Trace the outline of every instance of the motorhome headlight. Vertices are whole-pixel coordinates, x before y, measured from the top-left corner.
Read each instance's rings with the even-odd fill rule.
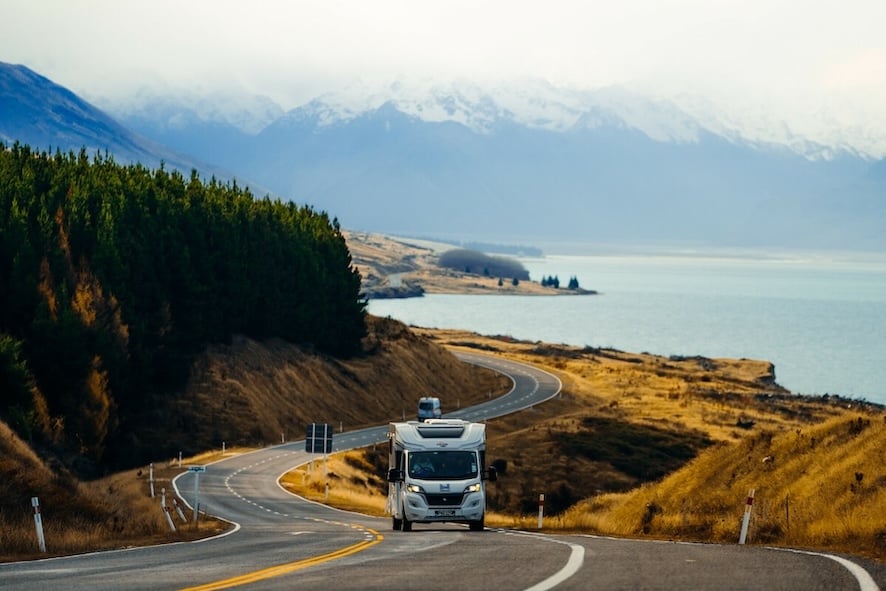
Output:
[[[480,492],[481,490],[481,484],[479,483],[475,483],[466,487],[464,492],[467,493]]]
[[[409,484],[406,488],[408,492],[415,493],[424,493],[424,491],[422,487],[416,484]]]

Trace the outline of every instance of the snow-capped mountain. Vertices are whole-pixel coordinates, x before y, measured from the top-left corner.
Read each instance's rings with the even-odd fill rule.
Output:
[[[284,114],[284,110],[270,98],[237,91],[222,92],[214,91],[207,94],[198,94],[193,91],[183,92],[152,87],[142,87],[133,95],[124,99],[112,100],[102,96],[88,97],[91,102],[121,120],[150,122],[152,127],[174,130],[197,124],[219,124],[235,128],[246,134],[255,134]]]
[[[195,168],[207,176],[214,175],[222,179],[231,178],[231,175],[197,158],[182,153],[136,133],[67,89],[56,84],[26,67],[0,62],[0,141],[10,144],[17,141],[38,150],[79,152],[83,148],[90,154],[108,152],[120,163],[140,163],[154,168],[163,163],[166,167],[178,169],[186,173]]]
[[[592,102],[586,93],[563,93],[555,89],[492,93],[462,84],[456,88],[433,87],[423,94],[399,86],[396,97],[384,92],[329,95],[292,110],[262,131],[231,160],[284,195],[334,212],[351,227],[398,233],[496,235],[503,239],[520,235],[551,241],[564,236],[592,241],[659,242],[825,248],[881,248],[884,219],[883,184],[870,182],[872,162],[856,152],[796,140],[793,145],[747,138],[730,128],[711,129],[667,101],[652,101],[615,88],[595,93]],[[857,219],[856,205],[869,213]]]
[[[285,113],[268,99],[229,94],[211,99],[145,95],[122,106],[105,106],[125,126],[168,147],[260,183],[275,195],[326,211],[349,229],[489,242],[550,242],[800,248],[886,251],[886,164],[853,144],[825,143],[794,134],[789,126],[776,122],[749,126],[740,117],[728,118],[707,103],[651,98],[620,87],[587,91],[562,89],[543,82],[527,81],[486,87],[465,83],[402,82],[381,88],[357,86],[319,97]],[[0,131],[35,132],[26,111],[5,109]],[[58,137],[87,124],[73,118],[52,128]],[[42,97],[35,92],[28,100],[40,105]]]
[[[282,117],[310,117],[322,126],[347,122],[390,102],[401,112],[430,123],[451,122],[460,124],[478,133],[488,133],[501,123],[514,123],[528,128],[564,132],[585,128],[618,125],[639,131],[656,141],[678,143],[697,142],[703,133],[718,136],[733,142],[781,146],[810,159],[830,159],[847,152],[870,160],[886,157],[886,136],[861,125],[846,126],[820,113],[821,131],[813,135],[805,135],[792,129],[791,125],[754,106],[744,106],[739,110],[727,111],[698,96],[680,95],[668,98],[656,97],[619,87],[579,90],[555,86],[543,80],[529,79],[480,87],[470,80],[440,83],[430,80],[401,80],[381,87],[357,83],[338,92],[321,95],[287,113],[269,98],[241,92],[212,93],[206,95],[166,93],[144,89],[124,102],[96,98],[97,104],[135,129],[146,129],[173,134],[186,127],[228,127],[252,136]]]
[[[588,91],[558,88],[542,80],[526,80],[519,83],[482,87],[470,82],[454,82],[443,84],[398,82],[375,91],[359,84],[337,93],[322,95],[306,105],[290,111],[287,116],[303,117],[307,115],[316,118],[325,126],[354,119],[362,114],[377,110],[384,104],[392,104],[399,111],[422,121],[433,123],[451,122],[460,124],[477,133],[490,133],[497,126],[508,123],[535,129],[564,132],[607,125],[619,125],[640,131],[657,141],[684,142],[697,140],[703,128],[697,121],[671,103],[661,100],[649,99],[617,87]]]

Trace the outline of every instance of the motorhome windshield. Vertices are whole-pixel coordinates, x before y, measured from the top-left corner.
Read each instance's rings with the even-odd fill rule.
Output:
[[[477,477],[478,471],[477,453],[469,451],[454,451],[441,451],[413,452],[409,454],[408,472],[410,477],[425,479],[467,479]]]

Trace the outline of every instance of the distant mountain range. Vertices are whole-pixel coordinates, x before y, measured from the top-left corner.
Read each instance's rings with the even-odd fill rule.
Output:
[[[97,147],[131,158],[150,148],[154,163],[160,154],[193,154],[193,162],[208,162],[243,179],[252,179],[276,195],[327,211],[349,229],[438,239],[523,244],[579,243],[628,247],[657,245],[696,251],[715,247],[886,251],[886,161],[844,146],[820,144],[777,130],[749,135],[712,117],[698,117],[672,103],[656,101],[613,88],[595,92],[571,92],[539,84],[491,90],[468,85],[416,88],[393,87],[380,92],[322,97],[285,113],[269,99],[233,97],[195,99],[143,96],[139,101],[104,105],[118,123],[83,102],[78,109],[65,107],[80,99],[24,68],[0,64],[0,138],[42,144]]]
[[[194,156],[183,153],[139,134],[76,95],[26,67],[0,62],[0,140],[10,145],[17,141],[40,151],[79,151],[84,148],[90,155],[97,152],[111,154],[117,162],[122,164],[137,163],[153,168],[162,165],[188,173],[194,168],[206,176],[216,175],[219,179],[231,179],[233,175]]]

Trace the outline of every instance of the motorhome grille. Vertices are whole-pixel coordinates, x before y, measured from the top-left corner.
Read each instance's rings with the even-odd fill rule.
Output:
[[[417,428],[419,435],[424,438],[457,438],[461,437],[464,431],[464,427],[462,426],[434,425],[418,426]]]
[[[463,494],[428,494],[426,495],[428,506],[459,506],[462,504]]]

